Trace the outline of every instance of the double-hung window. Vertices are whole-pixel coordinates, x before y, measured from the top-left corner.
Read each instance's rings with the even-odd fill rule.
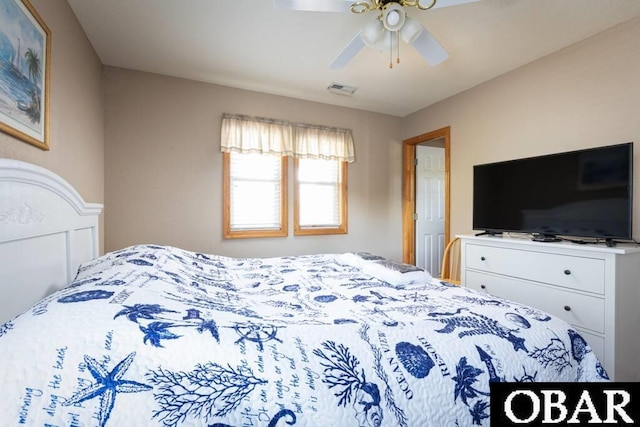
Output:
[[[345,234],[347,230],[347,163],[339,160],[309,159],[294,159],[294,235],[331,234]]]
[[[287,157],[281,156],[250,153],[223,153],[224,197],[224,238],[277,237],[287,236]]]
[[[354,161],[351,130],[303,124],[297,124],[271,119],[225,114],[222,122],[223,182],[224,209],[223,214],[224,238],[267,237],[280,237],[288,235],[288,202],[287,198],[288,178],[288,157],[293,157],[294,221],[294,235],[343,234],[347,232],[347,163]]]

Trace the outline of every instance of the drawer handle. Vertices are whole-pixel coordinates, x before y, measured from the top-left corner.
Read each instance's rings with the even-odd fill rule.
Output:
[[[487,259],[483,256],[481,256],[481,261],[485,261]]]
[[[484,290],[485,288],[486,290],[486,286],[484,284],[479,287]]]
[[[570,275],[571,273],[571,271],[567,269],[565,271],[564,269],[564,274],[566,275]]]
[[[565,311],[571,311],[571,307],[567,305],[565,305],[564,308]]]

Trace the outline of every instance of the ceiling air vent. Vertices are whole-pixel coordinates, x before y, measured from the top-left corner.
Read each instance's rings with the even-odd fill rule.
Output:
[[[337,83],[331,83],[327,88],[329,92],[340,95],[348,96],[352,96],[357,89],[356,87],[350,86],[345,85]]]

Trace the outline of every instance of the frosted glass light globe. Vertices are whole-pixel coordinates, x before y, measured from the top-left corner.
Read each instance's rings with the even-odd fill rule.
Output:
[[[403,26],[400,31],[402,38],[405,43],[413,43],[422,32],[424,28],[421,23],[417,20],[409,17],[407,17]]]
[[[400,16],[397,10],[392,10],[387,16],[386,20],[387,24],[393,27],[397,25],[398,24],[400,20]]]
[[[365,26],[360,35],[361,39],[370,47],[376,46],[381,40],[385,31],[381,21],[377,18]]]
[[[384,9],[382,17],[383,27],[389,31],[398,31],[402,27],[405,22],[406,14],[404,8],[400,4],[396,3],[389,3]]]

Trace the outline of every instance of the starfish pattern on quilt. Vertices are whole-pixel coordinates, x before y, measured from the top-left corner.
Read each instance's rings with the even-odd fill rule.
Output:
[[[64,402],[62,406],[68,406],[88,400],[100,396],[99,421],[99,426],[104,427],[109,419],[112,410],[114,406],[116,397],[118,393],[132,393],[151,390],[151,386],[133,381],[122,379],[127,370],[133,361],[136,353],[132,352],[115,366],[110,372],[95,359],[87,355],[83,356],[89,370],[96,382],[89,386],[76,392],[72,397]]]

